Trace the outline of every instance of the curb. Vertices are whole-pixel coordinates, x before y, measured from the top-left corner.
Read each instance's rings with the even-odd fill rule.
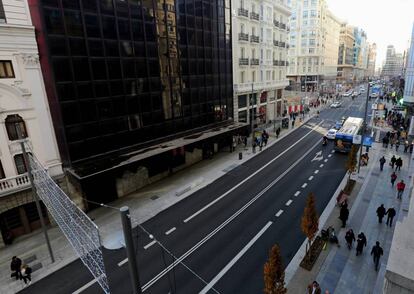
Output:
[[[292,259],[288,265],[285,270],[285,283],[289,289],[288,285],[295,274],[300,264],[306,253],[306,248],[307,240],[306,237],[304,241],[295,255]],[[343,187],[345,187],[347,180],[347,175],[346,173],[341,182],[338,186],[324,210],[319,219],[319,228],[323,228],[325,225],[327,220],[333,211],[335,207],[336,203],[336,199],[335,195],[337,195]]]

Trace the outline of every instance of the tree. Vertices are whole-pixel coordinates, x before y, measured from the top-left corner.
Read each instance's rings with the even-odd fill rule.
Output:
[[[285,287],[285,282],[284,280],[285,274],[280,253],[280,247],[276,244],[269,250],[269,257],[268,261],[264,264],[264,294],[283,294],[287,293],[287,289]]]
[[[358,147],[355,145],[353,145],[349,154],[348,153],[348,158],[346,162],[346,167],[348,174],[348,181],[349,181],[351,174],[356,170],[357,162],[357,157]]]
[[[308,242],[306,248],[306,254],[309,258],[308,253],[309,249],[312,242],[318,230],[319,222],[319,217],[316,210],[315,205],[315,198],[313,194],[314,193],[309,193],[304,211],[301,222],[301,227],[302,231],[306,236],[308,238]]]

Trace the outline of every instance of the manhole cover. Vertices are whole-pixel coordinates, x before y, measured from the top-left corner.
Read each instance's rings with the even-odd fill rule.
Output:
[[[155,200],[159,198],[159,196],[155,195],[149,198],[152,200]]]

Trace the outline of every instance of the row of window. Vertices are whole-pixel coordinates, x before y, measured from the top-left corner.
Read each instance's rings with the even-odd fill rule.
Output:
[[[0,60],[0,78],[14,78],[15,76],[12,64],[12,62],[8,60]],[[0,18],[1,20],[1,16],[0,14]],[[1,1],[0,4],[1,6]]]
[[[14,157],[15,167],[16,165],[16,170],[18,174],[23,174],[27,172],[27,169],[26,162],[25,162],[23,154],[16,154]],[[6,175],[2,166],[1,160],[0,162],[0,179],[5,179],[6,177]]]
[[[259,59],[259,58],[263,60],[266,57],[267,60],[271,60],[273,56],[273,60],[283,60],[283,55],[280,51],[278,55],[277,52],[268,49],[268,50],[261,49],[260,51],[258,50],[260,53],[260,58],[258,54],[256,54],[256,50],[255,48],[252,48],[251,53],[251,58],[255,59],[255,58]],[[250,58],[246,55],[246,51],[244,47],[241,47],[240,50],[240,58]]]
[[[276,71],[272,70],[274,71],[266,70],[268,71],[260,71],[260,77],[259,82],[266,81],[276,81],[276,75],[277,75]],[[252,82],[256,82],[256,71],[252,71],[251,74],[251,80],[247,80],[247,76],[245,71],[240,71],[240,79],[239,83],[244,84],[242,83]],[[284,77],[283,72],[284,71],[280,70],[278,72],[278,80],[282,80],[282,77]]]

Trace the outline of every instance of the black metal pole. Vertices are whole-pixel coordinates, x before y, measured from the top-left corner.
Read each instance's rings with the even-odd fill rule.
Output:
[[[251,123],[252,141],[252,152],[255,153],[255,142],[254,127],[254,123],[253,121],[255,117],[254,110],[254,105],[253,101],[254,93],[254,85],[252,82],[252,92],[250,101],[251,107],[251,118],[250,116]]]
[[[20,142],[21,147],[24,159],[26,166],[29,179],[32,191],[36,206],[37,212],[39,216],[40,221],[42,230],[45,238],[49,253],[52,263],[56,262],[55,261],[52,249],[50,242],[45,224],[42,213],[39,199],[36,188],[34,184],[34,180],[30,162],[25,147],[23,138],[20,127],[19,125],[16,125],[16,128]]]
[[[361,140],[359,156],[358,161],[358,175],[360,171],[360,156],[362,155],[362,151],[365,134],[365,133],[367,129],[367,118],[368,102],[369,98],[370,86],[369,80],[368,79],[368,84],[366,100],[364,116],[363,131]]]
[[[138,268],[135,253],[135,248],[132,236],[132,229],[129,210],[128,206],[124,206],[120,208],[124,236],[126,249],[127,252],[130,276],[134,294],[140,294],[142,293],[140,284]]]

